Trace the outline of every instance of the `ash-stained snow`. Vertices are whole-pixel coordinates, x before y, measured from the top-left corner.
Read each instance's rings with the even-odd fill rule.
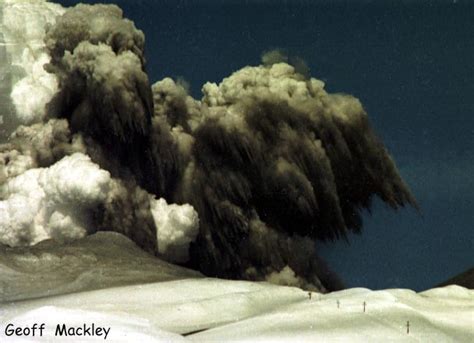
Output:
[[[202,276],[197,272],[169,264],[143,251],[123,235],[113,232],[99,232],[73,242],[60,244],[51,240],[44,241],[32,247],[20,247],[12,248],[0,245],[0,303],[4,302],[34,298],[116,286],[197,277]]]

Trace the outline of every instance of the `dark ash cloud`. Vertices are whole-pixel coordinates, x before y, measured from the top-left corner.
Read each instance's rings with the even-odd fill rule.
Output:
[[[156,193],[163,190],[155,189],[155,184],[147,172],[153,168],[149,154],[151,122],[153,107],[152,96],[144,63],[144,34],[135,28],[132,22],[122,17],[122,11],[115,5],[84,5],[80,4],[66,11],[47,32],[45,38],[46,46],[51,56],[51,62],[45,67],[48,71],[55,74],[59,81],[59,91],[47,107],[48,113],[51,117],[67,118],[74,132],[81,132],[101,144],[111,154],[119,160],[122,167],[129,169],[144,186]]]
[[[67,121],[70,132],[58,152],[44,158],[53,163],[71,143],[71,135],[79,135],[92,161],[111,173],[108,196],[100,202],[92,216],[97,229],[123,232],[145,249],[158,253],[159,242],[151,213],[150,194],[180,204],[191,204],[199,215],[199,233],[190,248],[188,265],[208,275],[237,279],[266,280],[285,280],[309,289],[332,290],[342,288],[342,282],[330,272],[315,250],[315,240],[345,239],[349,232],[362,232],[361,210],[369,209],[376,195],[394,209],[416,204],[390,156],[372,129],[363,105],[351,95],[326,93],[323,82],[309,77],[309,71],[302,60],[289,58],[279,51],[263,55],[263,65],[243,68],[217,84],[208,83],[203,86],[203,98],[199,101],[189,96],[184,85],[167,78],[150,87],[145,69],[143,33],[127,20],[116,6],[100,5],[79,5],[66,11],[47,32],[45,40],[51,59],[46,69],[59,79],[59,91],[47,107],[48,117]]]
[[[331,240],[345,238],[349,231],[360,233],[362,226],[361,210],[370,208],[373,197],[378,196],[394,209],[410,204],[416,206],[415,200],[400,177],[393,161],[371,128],[366,113],[358,100],[348,95],[326,93],[323,82],[313,79],[308,79],[286,63],[274,63],[256,67],[246,67],[227,78],[219,85],[205,84],[203,101],[198,102],[187,95],[183,87],[166,80],[154,85],[155,114],[168,124],[172,131],[181,133],[175,136],[174,145],[179,146],[179,136],[186,136],[193,149],[175,149],[172,156],[180,156],[181,181],[176,182],[176,174],[169,175],[177,186],[171,200],[193,204],[200,216],[200,234],[191,249],[191,265],[207,274],[236,278],[264,279],[270,273],[282,271],[286,265],[312,285],[317,285],[318,265],[312,240]],[[185,160],[189,161],[186,167],[181,164]]]

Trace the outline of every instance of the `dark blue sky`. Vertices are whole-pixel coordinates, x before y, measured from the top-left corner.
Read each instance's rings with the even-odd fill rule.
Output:
[[[373,216],[366,216],[364,233],[360,236],[350,236],[350,243],[319,244],[321,253],[350,287],[361,286],[375,289],[397,287],[411,288],[417,290],[428,288],[474,265],[474,1],[341,1],[166,1],[138,0],[107,1],[100,2],[117,3],[146,35],[149,77],[154,82],[166,76],[181,77],[190,82],[193,95],[200,98],[200,87],[207,81],[217,82],[234,71],[248,64],[258,64],[262,52],[274,48],[286,49],[289,53],[303,58],[311,69],[312,76],[324,80],[329,91],[350,93],[361,99],[375,128],[392,154],[405,180],[411,187],[422,209],[422,216],[410,209],[395,213],[376,202]],[[58,1],[69,6],[79,1]]]

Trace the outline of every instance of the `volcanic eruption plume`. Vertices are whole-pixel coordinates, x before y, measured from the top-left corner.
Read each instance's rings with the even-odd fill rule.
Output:
[[[68,237],[68,227],[75,227],[77,231],[115,230],[124,233],[148,250],[199,270],[208,275],[230,278],[277,281],[322,290],[340,288],[339,279],[330,273],[315,251],[315,240],[333,240],[345,238],[349,232],[359,233],[362,227],[361,210],[369,208],[375,195],[395,209],[415,202],[390,156],[371,128],[366,112],[360,102],[350,95],[326,93],[323,82],[309,76],[299,60],[296,67],[281,60],[275,52],[264,56],[262,65],[242,68],[218,84],[205,83],[201,100],[192,99],[182,84],[167,78],[150,86],[144,55],[144,36],[131,21],[124,19],[119,7],[107,5],[78,5],[63,11],[45,31],[43,51],[49,57],[44,69],[56,80],[58,89],[45,106],[45,114],[33,126],[19,126],[0,150],[3,157],[2,201],[0,205],[0,221],[11,220],[18,212],[13,199],[30,192],[29,184],[17,180],[30,172],[42,190],[31,192],[45,195],[38,200],[38,208],[19,225],[0,232],[1,242],[9,244],[29,243],[39,224],[34,220],[41,218],[41,226],[46,232],[61,231],[61,237]],[[63,163],[65,174],[72,162],[84,167],[83,172],[91,175],[89,186],[98,192],[86,192],[78,186],[58,197],[46,191],[47,185],[61,179],[61,175],[51,174],[57,164]],[[33,148],[26,137],[37,137],[42,142]]]

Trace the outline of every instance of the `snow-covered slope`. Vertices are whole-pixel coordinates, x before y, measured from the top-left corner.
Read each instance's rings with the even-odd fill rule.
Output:
[[[205,278],[194,272],[165,263],[141,251],[126,238],[115,233],[102,232],[67,245],[55,246],[45,242],[23,251],[1,248],[0,269],[3,303],[0,307],[0,342],[52,340],[56,342],[76,340],[87,341],[103,340],[103,337],[54,337],[56,325],[110,327],[107,341],[179,342],[184,341],[213,342],[239,341],[258,342],[471,342],[473,337],[474,315],[474,291],[457,286],[434,289],[420,293],[401,289],[375,291],[359,288],[326,294],[308,293],[298,288],[278,286],[263,282],[234,281]],[[44,337],[6,337],[4,328],[9,323],[13,323],[16,327],[45,323]]]
[[[187,340],[202,342],[212,341],[217,342],[236,341],[255,342],[260,341],[273,342],[469,342],[473,339],[474,311],[474,292],[457,286],[431,290],[418,294],[408,290],[371,291],[366,289],[352,289],[325,295],[314,294],[310,300],[308,294],[300,289],[269,284],[209,279],[187,279],[178,281],[171,281],[98,290],[4,305],[0,317],[0,323],[13,323],[17,326],[30,325],[36,322],[47,324],[43,339],[54,338],[55,325],[64,323],[68,326],[92,325],[110,327],[109,341],[124,341],[143,338],[147,341],[181,341],[185,339],[177,334],[185,334]],[[411,330],[407,334],[407,321]],[[362,309],[365,301],[366,312]]]
[[[141,250],[131,240],[120,234],[113,232],[98,232],[98,233],[70,243],[60,244],[51,240],[42,242],[33,247],[11,248],[0,245],[0,302],[28,299],[122,285],[171,280],[183,278],[202,277],[199,273],[173,265],[158,259]]]
[[[372,291],[365,289],[352,289],[322,296],[312,300],[302,299],[288,306],[280,307],[266,314],[197,334],[191,337],[195,341],[235,340],[249,342],[263,341],[280,342],[296,341],[307,342],[403,342],[407,341],[420,342],[470,342],[474,337],[474,292],[454,286],[446,289],[439,289],[417,294],[409,290],[398,289],[378,291]],[[364,313],[364,301],[367,307]]]

